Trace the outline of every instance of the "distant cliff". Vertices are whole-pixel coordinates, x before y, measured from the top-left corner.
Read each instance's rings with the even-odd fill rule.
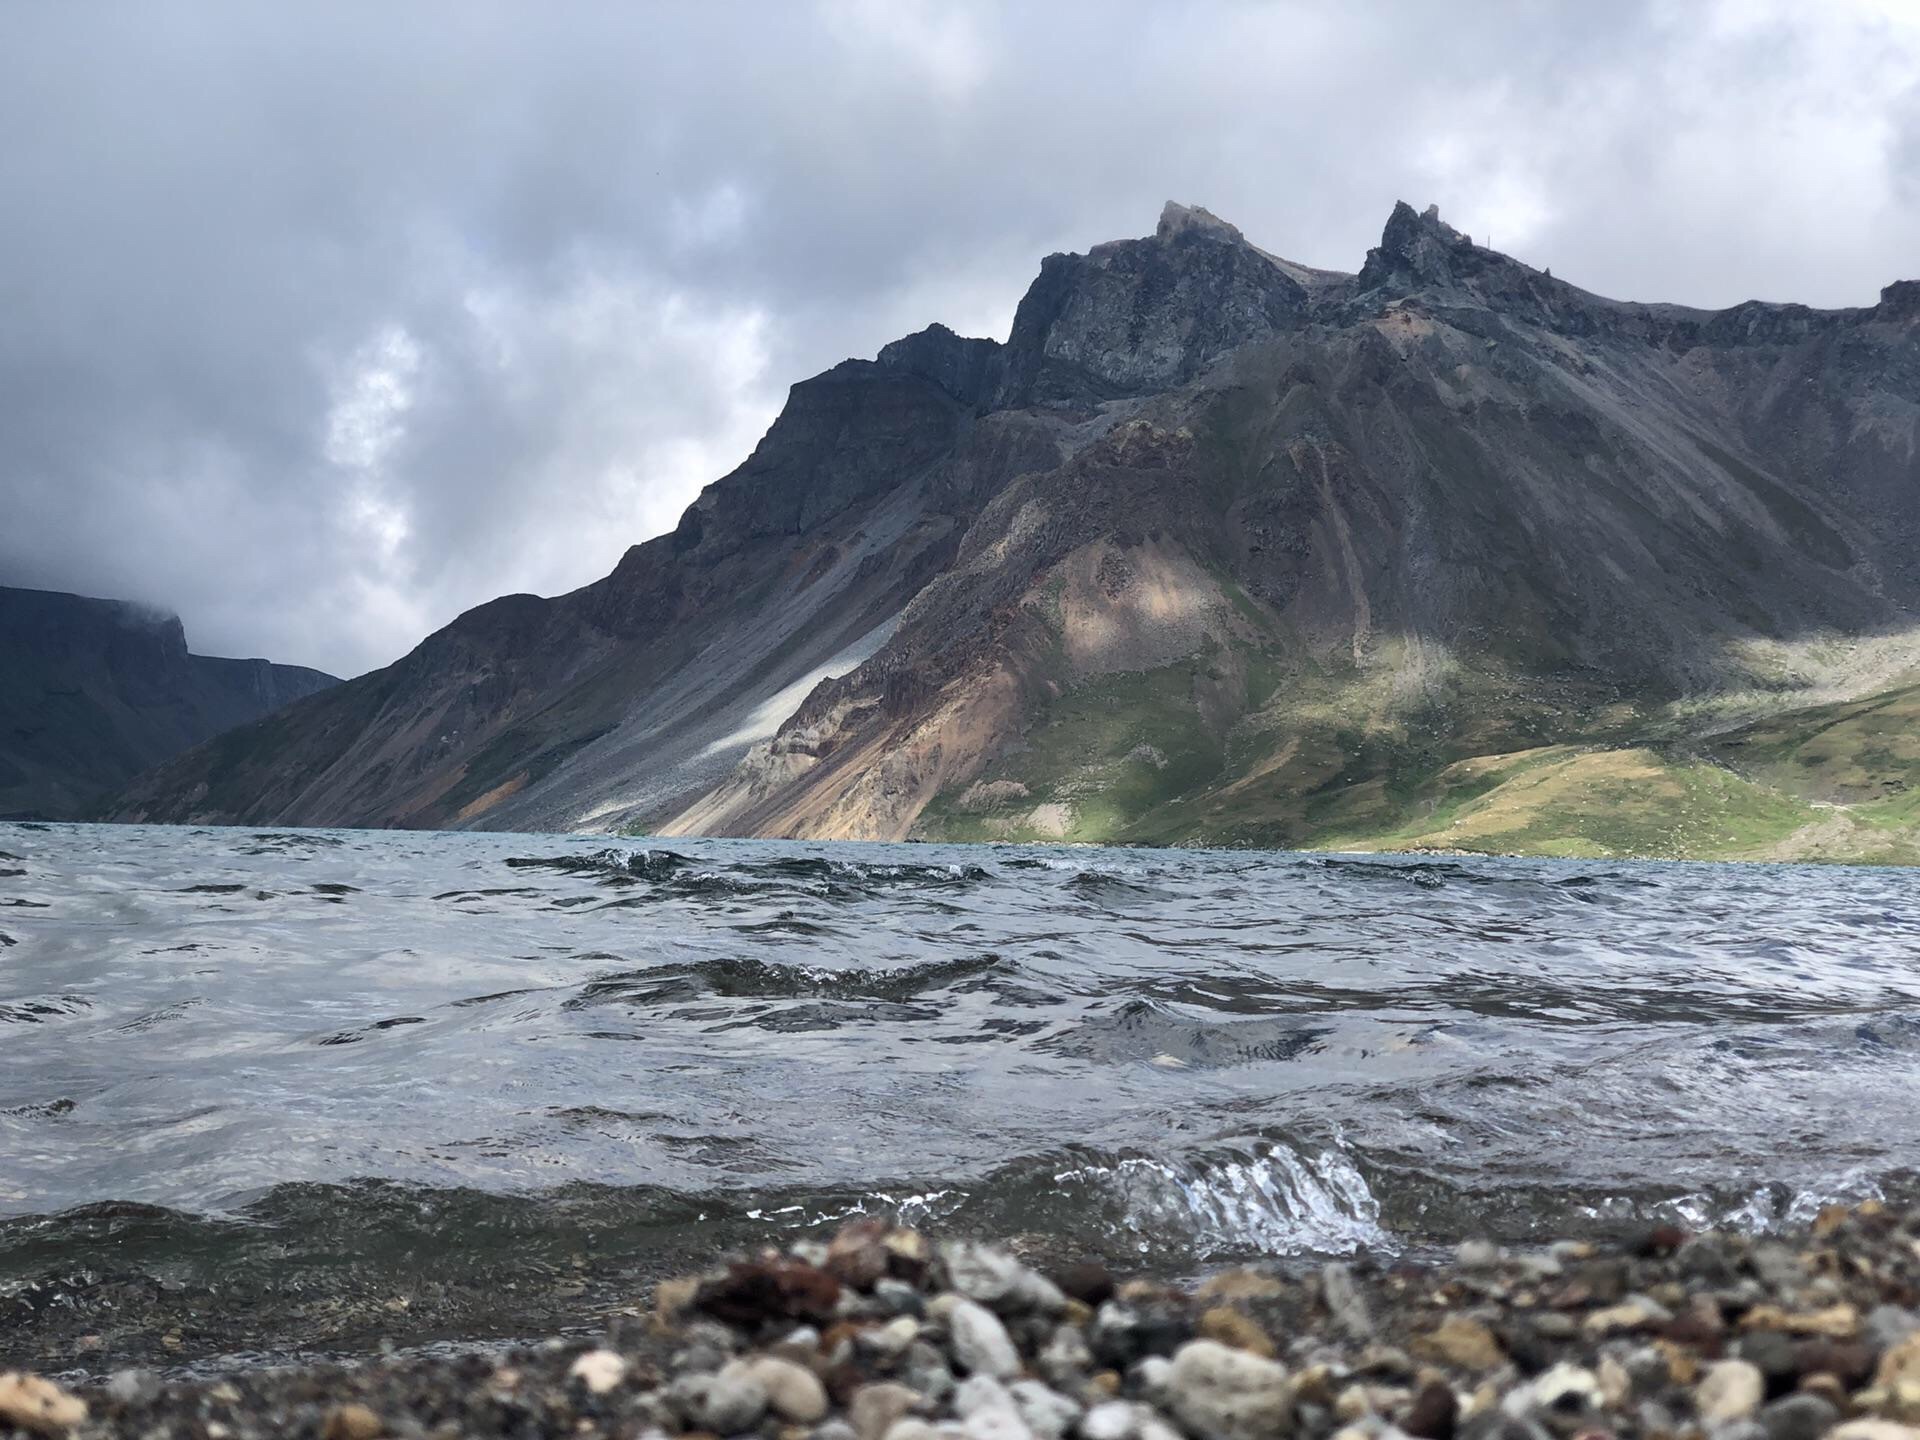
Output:
[[[0,586],[0,817],[65,818],[81,816],[134,776],[216,735],[339,682],[321,671],[252,659],[227,659],[190,654],[180,619],[125,602]]]

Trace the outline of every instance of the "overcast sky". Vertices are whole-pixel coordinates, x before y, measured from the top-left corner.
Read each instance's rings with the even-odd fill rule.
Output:
[[[391,661],[463,609],[509,590],[554,594],[596,578],[751,450],[793,381],[934,321],[1001,338],[1042,254],[1150,231],[1164,199],[1207,205],[1268,249],[1316,266],[1357,269],[1397,197],[1576,283],[1619,297],[1723,305],[1752,297],[1869,305],[1889,279],[1920,276],[1920,11],[1917,0],[1399,3],[934,4],[914,0],[669,4],[15,4],[0,5],[0,582],[132,598],[179,611],[199,652],[262,655],[351,674]]]

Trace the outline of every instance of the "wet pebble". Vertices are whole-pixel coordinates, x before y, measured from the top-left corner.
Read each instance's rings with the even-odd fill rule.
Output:
[[[1188,1342],[1174,1355],[1166,1381],[1167,1398],[1175,1417],[1201,1440],[1255,1440],[1292,1432],[1292,1397],[1286,1369],[1278,1363],[1207,1339]]]
[[[321,1440],[375,1440],[384,1433],[385,1427],[380,1417],[365,1404],[349,1403],[333,1407],[327,1414],[321,1426]]]
[[[1750,1362],[1736,1359],[1717,1362],[1706,1369],[1694,1392],[1696,1412],[1709,1425],[1750,1418],[1759,1409],[1766,1392],[1766,1380],[1761,1371]]]
[[[864,1385],[853,1394],[848,1409],[850,1422],[859,1440],[883,1440],[895,1425],[924,1403],[921,1393],[905,1385],[887,1382]]]
[[[45,1436],[59,1436],[86,1420],[89,1412],[86,1403],[53,1382],[39,1376],[17,1372],[0,1373],[0,1424]]]
[[[1064,1310],[1067,1298],[1053,1282],[1026,1267],[1005,1252],[970,1242],[957,1242],[943,1247],[940,1253],[953,1291],[1002,1314],[1035,1312],[1052,1315]]]
[[[625,1358],[617,1353],[606,1349],[589,1350],[577,1357],[569,1368],[568,1377],[582,1384],[590,1394],[603,1395],[615,1389],[626,1377],[629,1367]]]
[[[1832,1403],[1818,1395],[1803,1393],[1782,1398],[1764,1407],[1757,1416],[1769,1440],[1817,1440],[1840,1420],[1840,1412]]]
[[[742,1362],[732,1362],[717,1372],[683,1375],[672,1382],[668,1390],[669,1403],[689,1422],[689,1427],[724,1436],[740,1434],[756,1425],[767,1409],[768,1394]]]
[[[944,1318],[950,1332],[955,1360],[967,1372],[1003,1378],[1016,1375],[1021,1367],[1020,1357],[1004,1325],[994,1313],[974,1301],[954,1296],[944,1298]]]
[[[773,1356],[764,1356],[737,1362],[739,1375],[762,1390],[767,1406],[778,1416],[792,1423],[809,1424],[823,1419],[828,1412],[829,1402],[824,1386],[813,1372],[790,1360]]]

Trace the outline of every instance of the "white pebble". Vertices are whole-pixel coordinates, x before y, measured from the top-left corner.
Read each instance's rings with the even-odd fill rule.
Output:
[[[959,1385],[954,1396],[954,1409],[963,1419],[986,1410],[997,1409],[1012,1412],[1015,1407],[1013,1399],[1004,1385],[991,1375],[975,1374]]]
[[[829,1407],[827,1395],[820,1381],[813,1372],[790,1360],[772,1356],[763,1356],[740,1362],[744,1373],[760,1385],[766,1395],[768,1405],[782,1418],[797,1424],[812,1424],[824,1418]]]
[[[1055,1391],[1037,1380],[1021,1380],[1010,1386],[1011,1396],[1023,1420],[1040,1440],[1060,1440],[1070,1432],[1082,1414],[1083,1407],[1071,1398]]]
[[[955,1357],[968,1372],[1002,1378],[1011,1378],[1019,1373],[1021,1366],[1018,1354],[1003,1324],[993,1313],[976,1302],[956,1297],[946,1316]]]
[[[628,1363],[621,1355],[607,1349],[594,1349],[578,1356],[568,1371],[569,1378],[581,1381],[589,1392],[596,1395],[604,1395],[618,1386],[628,1373]]]
[[[1765,1396],[1765,1377],[1755,1365],[1743,1360],[1733,1359],[1718,1362],[1708,1367],[1695,1390],[1695,1405],[1700,1418],[1710,1424],[1746,1419],[1757,1411]]]
[[[1080,1422],[1080,1433],[1084,1440],[1131,1440],[1136,1431],[1134,1407],[1126,1402],[1114,1400],[1097,1405],[1087,1412]]]
[[[1175,1355],[1166,1382],[1169,1407],[1189,1432],[1203,1440],[1266,1440],[1291,1431],[1293,1399],[1286,1369],[1278,1363],[1207,1339],[1188,1342]]]

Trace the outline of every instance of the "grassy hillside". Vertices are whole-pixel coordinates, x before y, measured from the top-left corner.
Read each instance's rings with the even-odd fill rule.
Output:
[[[1283,671],[1269,653],[1246,646],[1154,671],[1109,676],[1063,694],[980,782],[941,797],[923,814],[918,833],[942,839],[1241,845],[1358,850],[1438,850],[1529,855],[1920,863],[1920,685],[1855,701],[1784,711],[1714,735],[1688,735],[1683,711],[1570,681],[1557,689],[1484,672],[1420,673],[1420,656],[1398,655],[1363,671]]]

